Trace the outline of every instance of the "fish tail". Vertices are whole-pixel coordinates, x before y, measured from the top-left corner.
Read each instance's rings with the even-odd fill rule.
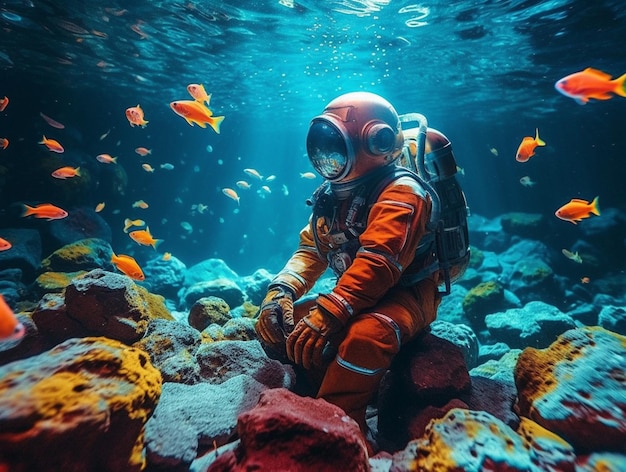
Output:
[[[621,97],[626,97],[626,74],[623,74],[623,75],[613,81],[611,81],[615,83],[616,87],[614,92],[618,95],[623,96]]]
[[[545,146],[546,144],[539,136],[538,128],[536,128],[536,132],[535,141],[536,142],[538,146]]]
[[[77,167],[75,170],[75,175],[77,176],[81,176],[80,167]]]
[[[45,144],[45,143],[47,139],[45,135],[43,135],[43,137],[41,141],[40,140],[38,144]]]
[[[594,215],[600,216],[599,200],[599,196],[596,196],[592,202],[591,203],[591,213],[596,214]]]
[[[223,116],[215,116],[217,117],[212,117],[209,121],[210,126],[212,127],[217,134],[220,134],[220,128],[221,124],[225,117]]]
[[[161,239],[155,239],[151,245],[156,250],[159,245],[165,240]]]
[[[24,204],[24,210],[21,216],[24,217],[29,216],[35,213],[35,209],[32,207],[26,204]]]

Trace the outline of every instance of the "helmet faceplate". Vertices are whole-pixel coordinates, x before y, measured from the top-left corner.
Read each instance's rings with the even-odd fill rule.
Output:
[[[322,114],[312,119],[307,139],[307,152],[313,166],[323,177],[333,183],[347,184],[363,176],[372,170],[393,163],[401,152],[404,140],[397,112],[390,103],[378,95],[366,92],[353,92],[341,96],[328,103]]]

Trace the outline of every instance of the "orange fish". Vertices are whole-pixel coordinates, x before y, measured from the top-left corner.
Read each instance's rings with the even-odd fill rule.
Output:
[[[100,212],[105,208],[105,202],[101,202],[97,204],[95,208],[95,212],[99,213]]]
[[[163,262],[164,261],[168,261],[171,260],[172,254],[169,252],[165,252],[162,257]]]
[[[12,246],[12,244],[7,240],[0,237],[0,251],[5,251],[11,248]]]
[[[151,150],[144,147],[139,147],[135,149],[135,151],[136,153],[143,157],[149,154],[153,154]]]
[[[51,173],[52,176],[58,179],[65,179],[74,177],[81,176],[80,167],[74,167],[67,166],[58,169]]]
[[[569,202],[558,209],[555,213],[557,217],[563,220],[572,222],[574,224],[591,216],[591,214],[598,216],[600,215],[599,204],[599,198],[597,195],[591,203],[581,199],[573,199]]]
[[[99,162],[107,164],[116,163],[117,163],[117,157],[113,157],[108,154],[99,154],[96,158]]]
[[[3,150],[7,148],[9,144],[9,140],[6,138],[0,138],[0,148],[1,146]]]
[[[21,217],[33,216],[40,219],[45,219],[49,221],[64,218],[68,216],[67,211],[48,203],[43,203],[45,204],[40,204],[34,207],[24,204],[24,211]]]
[[[144,163],[143,165],[142,163],[142,167],[146,172],[153,173],[155,169],[149,164],[148,163]]]
[[[607,100],[613,97],[614,94],[626,97],[626,74],[623,75],[616,79],[612,80],[610,75],[602,71],[591,68],[586,68],[585,70],[567,76],[559,80],[555,84],[556,90],[568,97],[575,99],[577,103],[584,105],[591,99],[602,100]]]
[[[144,113],[139,104],[135,107],[131,107],[126,109],[125,113],[131,127],[138,126],[145,127],[149,122],[144,119]]]
[[[216,133],[220,134],[220,126],[225,116],[212,116],[212,112],[208,108],[198,101],[185,100],[170,102],[170,106],[175,113],[182,117],[192,126],[194,123],[203,128],[206,128],[206,124],[208,124],[213,128]]]
[[[146,202],[142,200],[137,200],[139,201],[135,201],[132,205],[133,208],[136,208],[147,209],[149,206]]]
[[[57,141],[53,139],[48,139],[44,134],[42,141],[39,142],[39,144],[44,144],[50,151],[58,153],[63,153],[64,149],[62,145]]]
[[[26,331],[24,326],[17,320],[13,311],[7,303],[2,295],[0,295],[0,341],[8,341],[20,339],[24,336]]]
[[[144,228],[146,229],[132,231],[128,234],[132,239],[140,245],[151,246],[156,250],[156,247],[164,240],[153,238],[150,232],[149,227]]]
[[[519,162],[525,162],[529,160],[535,153],[535,148],[538,146],[544,146],[547,144],[539,138],[538,128],[536,132],[535,138],[529,137],[524,137],[521,143],[518,148],[516,155],[516,160]]]
[[[240,198],[236,192],[236,191],[230,188],[223,188],[222,190],[223,194],[230,198],[234,200],[238,203],[238,206],[240,203]]]
[[[192,97],[197,101],[203,103],[201,102],[206,102],[206,106],[209,107],[211,95],[207,93],[204,88],[203,84],[190,84],[187,86],[187,90]]]
[[[0,112],[4,111],[9,103],[9,101],[8,97],[5,96],[4,98],[0,99]]]
[[[146,279],[142,270],[134,258],[130,256],[122,254],[117,255],[113,253],[111,261],[116,267],[119,271],[123,273],[132,279],[142,281]]]

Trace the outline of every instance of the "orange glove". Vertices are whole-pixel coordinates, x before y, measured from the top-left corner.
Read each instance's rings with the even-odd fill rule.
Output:
[[[291,291],[282,286],[273,286],[268,292],[262,303],[259,311],[257,323],[255,325],[255,329],[259,337],[268,344],[283,344],[287,335],[292,331],[294,326],[293,315],[293,297]]]
[[[297,364],[302,365],[305,369],[309,369],[313,366],[320,367],[324,364],[322,356],[324,349],[331,338],[342,330],[343,326],[340,321],[329,313],[317,306],[312,308],[307,316],[302,319],[296,326],[292,333],[288,337],[286,343],[286,349],[288,358],[293,362]]]

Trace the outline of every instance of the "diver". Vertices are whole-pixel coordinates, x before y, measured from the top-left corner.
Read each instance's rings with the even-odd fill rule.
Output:
[[[309,371],[319,374],[320,381],[317,396],[340,407],[359,424],[362,432],[367,437],[366,408],[376,392],[383,376],[403,344],[415,337],[435,320],[442,294],[438,287],[445,282],[439,265],[432,221],[434,191],[421,179],[397,163],[407,149],[399,115],[390,103],[378,95],[366,92],[355,92],[342,95],[330,102],[319,116],[312,119],[306,140],[308,156],[313,167],[326,180],[309,201],[313,209],[309,222],[300,233],[299,247],[269,285],[259,311],[256,332],[269,351],[286,353],[289,360]],[[441,163],[454,164],[450,143],[444,135],[432,128],[425,135],[425,155],[432,168]],[[334,272],[338,280],[332,291],[301,301],[329,266]],[[453,277],[458,277],[469,259],[469,246],[465,240],[462,245],[467,247]],[[461,204],[463,213],[467,210],[463,196]]]

